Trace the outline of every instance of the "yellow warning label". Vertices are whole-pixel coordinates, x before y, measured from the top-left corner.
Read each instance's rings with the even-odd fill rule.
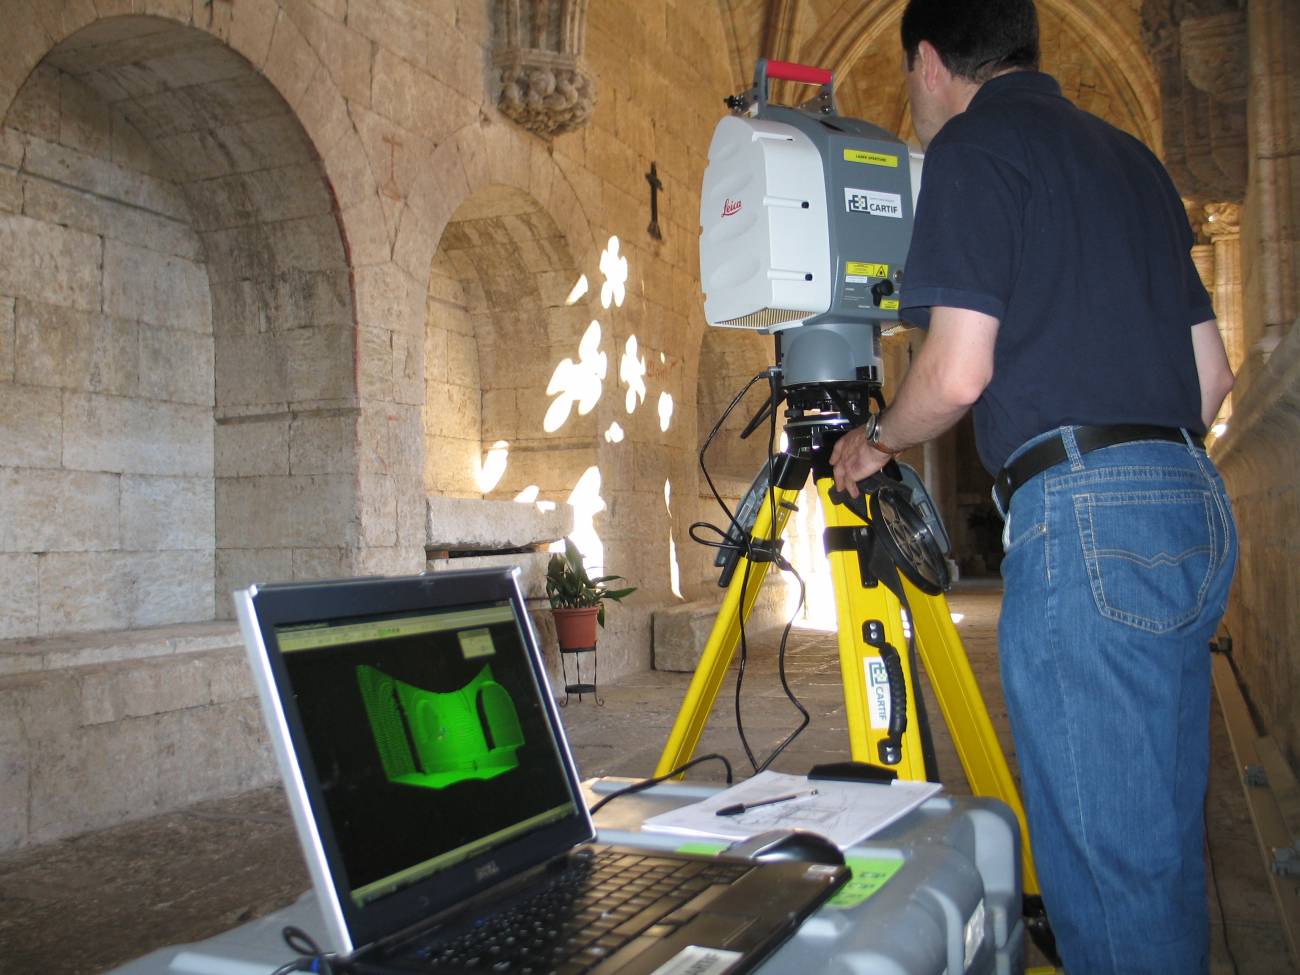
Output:
[[[884,278],[889,276],[889,265],[881,263],[871,263],[847,261],[845,267],[845,275],[868,277]]]
[[[888,299],[883,299],[880,304],[881,309],[886,310],[898,310],[900,302],[898,298],[892,298]]]
[[[899,165],[899,157],[896,155],[852,149],[844,149],[843,154],[845,161],[895,168]]]

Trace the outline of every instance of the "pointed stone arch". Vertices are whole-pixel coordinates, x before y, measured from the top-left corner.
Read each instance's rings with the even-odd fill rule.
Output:
[[[1114,30],[1114,19],[1100,0],[1041,0],[1042,6],[1081,34],[1095,49],[1099,66],[1115,91],[1123,111],[1131,124],[1126,127],[1157,152],[1161,146],[1160,93],[1158,78],[1138,36],[1125,37]],[[884,3],[859,5],[843,19],[835,18],[804,46],[809,63],[828,67],[842,77],[864,53],[897,29],[906,0],[888,0]]]

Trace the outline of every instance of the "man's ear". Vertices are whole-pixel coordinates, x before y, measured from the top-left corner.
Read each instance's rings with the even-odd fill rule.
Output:
[[[917,57],[919,62],[918,67],[922,72],[921,76],[927,90],[933,92],[937,90],[940,84],[949,74],[947,69],[934,46],[928,40],[921,40],[918,45]]]

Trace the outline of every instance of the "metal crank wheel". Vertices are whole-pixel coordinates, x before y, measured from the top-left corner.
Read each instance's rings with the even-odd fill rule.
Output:
[[[870,514],[872,523],[880,527],[878,534],[891,558],[905,577],[923,593],[933,596],[946,591],[951,583],[943,550],[930,526],[910,500],[909,493],[905,488],[884,485],[870,495]]]

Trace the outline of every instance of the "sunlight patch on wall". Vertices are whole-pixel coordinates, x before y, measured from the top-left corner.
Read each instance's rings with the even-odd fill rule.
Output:
[[[602,479],[598,467],[592,465],[582,474],[566,501],[573,507],[574,527],[569,537],[582,553],[584,564],[589,573],[595,573],[604,567],[604,554],[603,543],[595,530],[594,521],[596,515],[607,508],[600,494]],[[564,549],[564,539],[551,544],[549,551],[562,553]]]
[[[526,487],[515,496],[513,501],[517,503],[532,503],[541,512],[553,511],[556,507],[556,502],[548,500],[538,500],[539,494],[539,486],[534,484]]]
[[[572,288],[565,301],[566,306],[571,306],[587,294],[589,287],[588,279],[585,274],[582,274]]]
[[[605,250],[601,255],[599,266],[605,279],[601,289],[601,303],[603,308],[608,309],[612,303],[619,307],[624,304],[628,274],[628,260],[619,254],[619,240],[617,236],[610,236]]]
[[[480,464],[476,477],[480,492],[486,494],[492,491],[503,477],[507,467],[509,448],[508,441],[496,441],[486,453]]]
[[[671,394],[664,392],[660,394],[658,405],[658,413],[661,431],[666,432],[669,428],[674,410],[674,404]]]
[[[629,414],[633,413],[639,401],[644,402],[647,392],[644,378],[647,373],[645,358],[639,355],[638,344],[635,334],[627,339],[619,367],[619,380],[628,387],[625,397],[625,408]]]
[[[666,479],[664,485],[664,498],[665,508],[668,514],[668,551],[670,582],[670,590],[677,598],[684,598],[680,588],[680,569],[677,557],[672,527],[671,494],[671,481]]]
[[[625,435],[623,429],[616,421],[611,423],[604,435],[606,441],[612,443],[619,443],[623,441]]]
[[[589,413],[599,399],[607,372],[607,355],[600,351],[601,329],[599,322],[593,319],[580,341],[577,361],[566,358],[558,364],[548,384],[547,395],[557,397],[548,409],[543,421],[543,429],[548,433],[557,431],[567,420],[575,405],[580,416]]]

